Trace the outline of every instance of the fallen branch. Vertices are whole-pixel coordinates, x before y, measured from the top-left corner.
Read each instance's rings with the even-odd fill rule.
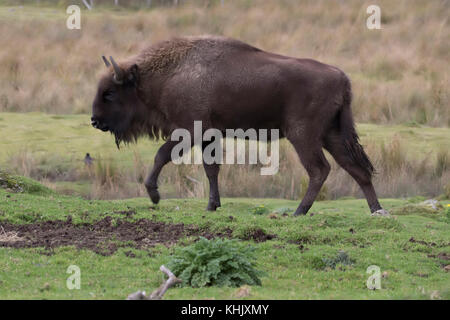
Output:
[[[201,181],[198,180],[194,178],[187,175],[185,177],[189,180],[195,183],[200,184],[201,184]]]
[[[129,295],[128,294],[127,300],[160,300],[168,289],[178,283],[181,283],[181,280],[176,277],[172,272],[163,265],[159,269],[168,276],[168,278],[159,288],[154,291],[148,296],[146,295],[145,291],[138,291]]]

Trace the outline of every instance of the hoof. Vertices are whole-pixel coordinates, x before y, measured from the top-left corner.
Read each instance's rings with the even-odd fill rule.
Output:
[[[306,212],[296,211],[293,215],[294,217],[299,216],[305,216],[306,214]]]
[[[388,211],[384,209],[380,209],[371,213],[371,216],[382,216],[389,217],[390,215]]]
[[[154,204],[158,204],[160,200],[160,195],[157,189],[156,188],[154,189],[149,189],[147,190],[150,198],[151,200]]]
[[[211,202],[211,200],[208,204],[207,209],[205,210],[210,211],[216,211],[217,208],[221,206],[220,203],[219,201],[219,203],[215,202]]]

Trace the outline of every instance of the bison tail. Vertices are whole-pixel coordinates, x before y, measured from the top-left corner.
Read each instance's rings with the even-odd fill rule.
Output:
[[[342,106],[340,112],[339,121],[340,127],[340,131],[342,135],[345,148],[347,151],[350,158],[354,163],[360,167],[371,177],[375,171],[373,166],[362,146],[359,142],[359,138],[356,131],[351,108],[352,93],[351,88],[350,81],[346,78],[346,85],[344,93]]]

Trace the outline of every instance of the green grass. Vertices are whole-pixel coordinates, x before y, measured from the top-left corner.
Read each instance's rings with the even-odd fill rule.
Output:
[[[113,137],[109,134],[101,132],[91,127],[89,115],[53,115],[32,112],[34,113],[0,113],[0,149],[6,150],[0,154],[0,164],[7,165],[7,160],[12,156],[24,151],[31,153],[37,157],[42,156],[57,158],[58,163],[67,162],[73,164],[82,163],[85,153],[89,152],[93,157],[113,160],[125,166],[133,166],[134,152],[137,152],[146,161],[152,162],[157,149],[161,143],[142,138],[138,143],[123,147],[118,151],[115,145]],[[358,124],[357,128],[363,144],[374,143],[390,142],[395,135],[399,135],[403,146],[408,152],[408,157],[421,158],[434,151],[441,149],[450,149],[450,128],[433,128],[424,126],[407,124],[403,125],[392,125]]]
[[[12,156],[24,151],[28,152],[37,157],[41,156],[57,158],[57,163],[67,162],[73,165],[77,163],[82,164],[85,154],[89,152],[95,158],[112,159],[126,165],[132,165],[134,155],[133,150],[138,151],[144,159],[152,159],[159,144],[148,139],[142,139],[138,145],[132,145],[117,150],[113,137],[109,134],[101,133],[90,125],[90,115],[50,115],[42,113],[0,113],[0,136],[2,136],[0,148],[6,152],[0,153],[0,164],[4,164]]]
[[[0,171],[0,187],[11,191],[18,192],[26,192],[31,194],[44,195],[49,195],[53,193],[50,189],[40,184],[34,180],[25,177],[14,175],[9,174],[5,172]]]
[[[450,215],[449,202],[442,202],[444,209],[438,212],[422,212],[419,205],[416,211],[410,209],[412,204],[420,202],[422,198],[406,199],[381,199],[384,208],[403,213],[390,218],[370,217],[365,201],[356,199],[316,202],[310,211],[317,214],[302,217],[284,216],[280,213],[296,208],[298,202],[278,199],[223,199],[221,208],[215,213],[205,212],[206,200],[163,200],[156,208],[145,198],[116,201],[90,201],[75,197],[52,194],[13,193],[0,188],[0,222],[26,223],[57,219],[65,220],[69,214],[75,223],[96,221],[115,211],[135,209],[136,213],[131,219],[147,218],[171,223],[180,222],[216,231],[231,228],[233,237],[243,238],[257,228],[276,235],[276,239],[260,243],[247,242],[256,247],[257,266],[267,274],[262,279],[262,286],[253,286],[247,299],[429,299],[431,295],[450,300],[450,274],[444,271],[441,264],[448,262],[428,257],[444,252],[450,254],[450,238],[449,229]],[[101,256],[85,249],[79,250],[72,247],[59,247],[49,256],[43,254],[44,248],[20,249],[0,248],[0,299],[123,299],[130,293],[140,290],[152,291],[162,282],[162,275],[158,269],[160,265],[168,263],[175,247],[156,246],[148,251],[125,247],[110,256]],[[236,299],[237,288],[208,287],[203,289],[185,288],[171,288],[164,299]],[[367,268],[371,265],[378,265],[385,276],[381,281],[382,289],[373,291],[366,288]],[[68,290],[66,286],[68,265],[78,265],[81,270],[81,290]],[[341,249],[348,254],[350,265],[338,265],[335,269],[327,268],[325,262],[336,257]],[[268,213],[254,214],[253,207],[262,205],[268,208]],[[185,238],[178,245],[191,243],[193,238]],[[125,252],[131,250],[136,258],[126,257]],[[270,212],[279,212],[274,219]],[[411,237],[419,241],[410,242]],[[408,210],[398,210],[406,206]]]

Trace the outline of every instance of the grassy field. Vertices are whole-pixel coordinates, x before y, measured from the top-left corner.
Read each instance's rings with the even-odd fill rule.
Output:
[[[82,163],[85,153],[89,152],[95,157],[110,159],[120,162],[127,166],[133,166],[133,152],[137,152],[148,161],[152,161],[157,149],[162,143],[143,138],[137,143],[122,147],[119,151],[115,146],[113,137],[106,133],[102,133],[90,126],[90,115],[58,115],[34,112],[30,113],[11,113],[1,112],[0,117],[0,134],[2,138],[0,145],[5,152],[0,153],[0,163],[4,164],[13,156],[25,150],[30,152],[36,158],[45,155],[52,155],[56,157],[60,157],[65,161],[70,161]],[[435,157],[439,149],[450,149],[450,128],[435,128],[419,125],[381,125],[360,123],[356,126],[362,142],[365,146],[386,144],[393,139],[398,138],[410,159],[427,156]]]
[[[34,224],[52,220],[70,221],[78,226],[92,224],[92,231],[97,230],[95,223],[109,216],[113,226],[142,220],[172,224],[195,225],[199,230],[225,233],[256,247],[259,269],[266,272],[261,285],[252,287],[243,297],[236,288],[172,288],[167,293],[165,299],[413,299],[450,299],[450,274],[444,270],[450,251],[450,236],[448,232],[450,220],[450,201],[442,202],[444,208],[434,211],[418,205],[424,198],[398,199],[382,199],[381,204],[393,213],[392,217],[371,217],[363,200],[317,201],[311,211],[316,214],[295,218],[291,214],[298,202],[275,199],[255,199],[229,198],[223,200],[223,207],[213,213],[203,211],[207,200],[164,200],[156,207],[149,204],[149,199],[141,198],[116,201],[89,201],[74,197],[59,195],[37,184],[33,185],[17,193],[0,188],[0,225],[8,231],[7,222],[15,225]],[[5,232],[0,229],[0,299],[123,299],[130,293],[139,290],[153,291],[163,279],[158,269],[160,265],[168,262],[176,247],[189,244],[197,238],[192,236],[181,236],[175,244],[163,243],[136,248],[135,241],[119,241],[112,231],[109,237],[97,239],[99,248],[109,248],[112,242],[117,250],[101,254],[91,248],[83,248],[83,239],[79,239],[69,246],[55,246],[57,232],[44,241],[47,246],[32,247],[38,244],[30,233],[24,241],[22,233]],[[382,275],[380,290],[370,290],[366,287],[367,269],[371,265],[379,265]],[[68,265],[77,265],[81,271],[81,290],[68,290],[66,285]],[[352,265],[338,265],[335,269],[324,267],[322,259],[335,257],[341,249],[354,261]],[[21,241],[26,244],[20,249],[4,247]],[[254,207],[264,205],[267,213],[255,214]],[[29,185],[30,180],[19,181],[19,185]],[[257,233],[272,236],[267,238],[256,237]],[[125,217],[122,212],[133,212]]]
[[[98,131],[89,126],[89,115],[55,115],[40,113],[0,113],[0,147],[4,152],[0,153],[0,166],[16,173],[37,179],[53,189],[68,194],[80,195],[89,198],[111,199],[146,196],[142,182],[150,167],[157,149],[161,143],[142,139],[137,143],[117,149],[112,136]],[[421,125],[391,125],[357,124],[361,139],[378,172],[375,178],[375,185],[382,197],[400,197],[421,195],[431,197],[450,194],[450,128],[434,128]],[[275,176],[261,176],[257,165],[223,165],[220,174],[220,188],[223,196],[270,197],[298,200],[304,194],[307,183],[307,174],[300,164],[297,154],[289,142],[283,140],[280,146],[280,170]],[[169,165],[162,172],[160,184],[164,197],[207,197],[208,184],[201,165]],[[328,154],[332,170],[319,199],[334,199],[347,196],[361,197],[359,188],[346,172],[339,168]],[[95,160],[93,168],[86,168],[83,161],[85,153],[90,153]],[[200,183],[193,183],[191,177]]]

